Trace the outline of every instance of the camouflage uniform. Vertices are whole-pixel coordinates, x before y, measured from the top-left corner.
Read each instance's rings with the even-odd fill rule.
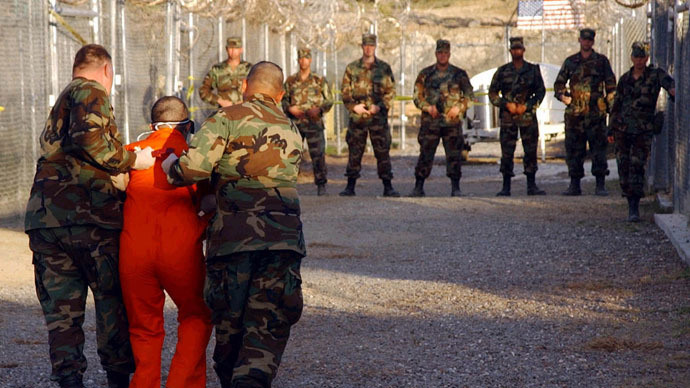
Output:
[[[96,309],[98,353],[105,371],[130,374],[133,367],[127,322],[118,279],[118,264],[119,234],[122,227],[122,198],[111,182],[111,175],[130,170],[137,156],[123,148],[115,123],[107,91],[99,83],[76,77],[61,93],[51,111],[40,140],[41,152],[25,216],[25,229],[29,236],[33,257],[37,293],[48,327],[52,370],[51,379],[55,381],[81,377],[86,369],[86,360],[83,354],[84,334],[82,328],[88,287],[93,291]]]
[[[611,114],[611,128],[615,141],[616,155],[621,189],[625,197],[644,197],[644,187],[645,165],[650,152],[654,129],[654,120],[657,98],[662,87],[668,91],[675,88],[674,80],[662,69],[650,65],[645,68],[643,75],[636,80],[633,76],[632,68],[621,77],[616,88],[616,93]]]
[[[389,153],[391,142],[391,135],[387,117],[395,94],[395,87],[393,75],[390,66],[385,62],[377,58],[370,68],[366,67],[361,58],[347,65],[341,86],[342,100],[349,113],[348,131],[346,135],[346,141],[348,145],[349,157],[345,175],[349,178],[360,178],[361,161],[366,145],[367,133],[369,135],[377,162],[377,170],[379,178],[390,181],[393,177]],[[367,108],[372,105],[376,105],[381,109],[376,115],[359,115],[354,112],[354,107],[361,103],[365,104]]]
[[[436,150],[442,138],[446,157],[446,175],[452,179],[461,179],[461,153],[464,143],[462,128],[462,120],[473,96],[472,88],[467,73],[462,69],[449,64],[447,69],[443,71],[438,70],[437,64],[422,69],[415,82],[414,91],[414,103],[422,112],[418,141],[420,145],[420,153],[415,170],[415,177],[419,179],[425,179],[430,175]],[[455,106],[460,107],[460,113],[455,119],[448,121],[444,115]],[[423,109],[430,105],[435,105],[440,115],[435,119]]]
[[[518,134],[521,136],[524,152],[523,164],[525,174],[534,174],[537,170],[537,150],[539,131],[536,112],[538,107],[545,95],[545,88],[539,65],[534,64],[524,61],[523,66],[518,69],[511,62],[499,67],[493,77],[489,90],[489,97],[492,104],[500,108],[500,138],[502,154],[500,168],[500,172],[505,176],[514,176],[513,168],[514,164],[513,160]],[[526,104],[526,111],[520,115],[511,114],[506,107],[506,103]]]
[[[212,320],[216,329],[215,368],[224,388],[238,383],[250,386],[269,386],[276,373],[292,325],[299,319],[302,308],[300,266],[301,258],[306,254],[296,184],[302,149],[302,137],[272,98],[257,93],[242,104],[224,108],[208,119],[192,140],[188,152],[172,165],[168,180],[175,185],[187,185],[210,178],[216,194],[217,208],[207,231],[207,274],[204,297],[212,312]]]
[[[235,104],[241,103],[243,99],[241,90],[242,82],[246,77],[252,65],[251,63],[245,61],[241,61],[234,70],[227,61],[223,61],[212,66],[204,79],[199,91],[199,95],[202,100],[212,105],[219,106],[218,99],[221,98],[228,100]],[[242,48],[241,41],[237,38],[228,38],[226,48]]]
[[[580,179],[585,175],[583,166],[586,153],[586,146],[588,142],[592,159],[591,175],[603,177],[609,173],[606,157],[607,142],[606,137],[606,117],[607,109],[613,101],[616,80],[609,61],[607,57],[592,50],[589,58],[583,58],[580,53],[569,56],[564,62],[560,70],[554,85],[555,97],[560,100],[566,95],[570,94],[573,100],[566,108],[564,117],[565,123],[565,134],[566,160],[571,178]],[[570,80],[570,92],[566,88],[566,84]]]
[[[285,113],[296,125],[302,137],[306,139],[312,161],[314,176],[314,184],[319,185],[327,184],[327,169],[325,161],[325,145],[324,126],[322,115],[330,110],[333,104],[333,98],[327,81],[313,72],[304,80],[301,79],[299,71],[292,76],[288,77],[284,85],[285,93],[282,100],[282,106]],[[312,119],[306,115],[299,120],[288,112],[289,106],[296,106],[305,112],[314,107],[319,107],[321,114],[318,119]]]

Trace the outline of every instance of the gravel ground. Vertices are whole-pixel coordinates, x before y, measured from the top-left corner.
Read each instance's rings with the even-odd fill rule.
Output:
[[[301,321],[295,326],[274,386],[281,387],[690,387],[690,272],[664,235],[652,222],[654,206],[651,196],[641,201],[643,223],[625,223],[626,207],[614,180],[607,182],[611,197],[593,197],[593,180],[585,180],[583,197],[567,198],[555,194],[567,186],[567,175],[562,162],[552,160],[541,166],[537,181],[550,195],[538,198],[525,196],[524,176],[518,175],[510,198],[494,197],[500,187],[495,144],[474,148],[461,183],[465,197],[447,198],[450,188],[442,157],[438,159],[426,186],[427,198],[379,198],[382,187],[376,176],[374,158],[366,155],[363,178],[358,181],[356,198],[337,197],[344,184],[344,157],[329,158],[329,197],[316,197],[307,165],[300,186],[308,254],[303,265],[305,308]],[[0,270],[0,387],[50,387],[46,332],[34,291],[27,239],[21,232],[0,229],[3,249]],[[393,157],[396,188],[404,194],[412,190],[415,158],[413,149]],[[92,304],[87,319],[88,388],[106,386],[96,357]],[[175,334],[174,305],[166,306],[167,333]],[[210,365],[213,339],[209,348],[209,387],[220,387]],[[174,349],[174,334],[165,344],[164,359],[168,363]]]

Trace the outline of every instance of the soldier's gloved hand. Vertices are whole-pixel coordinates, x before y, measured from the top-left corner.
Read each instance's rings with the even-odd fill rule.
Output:
[[[366,109],[365,104],[361,103],[356,105],[355,105],[353,109],[353,112],[360,115],[367,114],[370,112]]]
[[[140,150],[135,151],[136,159],[132,169],[139,170],[144,170],[150,168],[155,162],[155,158],[152,154],[153,149],[150,146]]]
[[[121,191],[126,191],[130,178],[129,173],[121,173],[117,175],[115,175],[110,177],[114,187]]]
[[[174,153],[171,153],[161,164],[161,166],[166,175],[169,175],[169,172],[172,165],[178,158]]]

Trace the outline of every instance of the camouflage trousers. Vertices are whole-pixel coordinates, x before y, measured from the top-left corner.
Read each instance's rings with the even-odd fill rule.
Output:
[[[391,136],[390,129],[387,122],[387,117],[380,118],[376,116],[365,124],[355,123],[350,120],[346,137],[346,141],[348,145],[349,155],[345,176],[349,178],[359,178],[361,169],[361,160],[365,150],[366,146],[367,135],[369,135],[377,162],[377,170],[379,178],[390,180],[393,178],[391,161],[389,153],[391,144]]]
[[[461,152],[464,144],[464,140],[461,126],[441,126],[438,120],[423,120],[419,130],[418,139],[420,146],[420,153],[415,170],[415,178],[421,179],[425,179],[429,176],[432,169],[436,150],[441,140],[442,140],[446,156],[446,175],[452,179],[460,179],[462,174],[461,171]]]
[[[208,259],[204,298],[212,313],[212,322],[215,326],[216,344],[214,351],[215,370],[223,388],[254,387],[269,387],[276,374],[292,327],[300,318],[303,306],[300,269],[301,256],[293,251],[274,251],[265,250],[238,253]]]
[[[535,119],[530,126],[520,126],[516,124],[510,125],[501,125],[500,130],[500,141],[502,154],[500,162],[500,172],[505,176],[515,176],[514,171],[514,155],[519,134],[522,142],[524,154],[523,158],[524,174],[530,174],[534,173],[538,170],[537,157],[537,148],[539,140],[539,130],[537,121]]]
[[[320,120],[319,122],[295,123],[303,139],[306,139],[310,156],[311,157],[314,177],[314,183],[318,185],[327,183],[327,169],[325,159],[325,129],[322,121]]]
[[[107,371],[130,373],[135,370],[129,338],[128,323],[122,298],[118,273],[119,231],[105,229],[94,226],[73,226],[69,227],[38,229],[29,231],[30,248],[33,252],[36,292],[45,317],[49,335],[49,350],[52,367],[51,380],[58,381],[73,375],[83,375],[87,367],[87,361],[83,354],[85,307],[88,289],[92,291],[95,304],[97,347],[102,366]]]
[[[651,132],[632,134],[616,131],[614,133],[616,158],[618,169],[620,185],[624,197],[644,197],[644,188],[645,168],[648,157],[650,153],[653,136]]]
[[[592,163],[591,173],[595,176],[604,176],[609,174],[606,156],[607,144],[607,133],[605,116],[595,115],[571,115],[565,114],[565,136],[566,162],[568,166],[569,174],[570,178],[582,178],[584,175],[584,162],[588,142]]]

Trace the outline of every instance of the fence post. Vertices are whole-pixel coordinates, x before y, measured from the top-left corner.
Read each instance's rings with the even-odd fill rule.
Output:
[[[121,31],[122,61],[122,81],[123,107],[123,130],[125,143],[130,143],[129,112],[129,104],[128,79],[127,56],[128,58],[126,39],[126,14],[125,9],[126,5],[125,0],[118,0],[120,7]]]

